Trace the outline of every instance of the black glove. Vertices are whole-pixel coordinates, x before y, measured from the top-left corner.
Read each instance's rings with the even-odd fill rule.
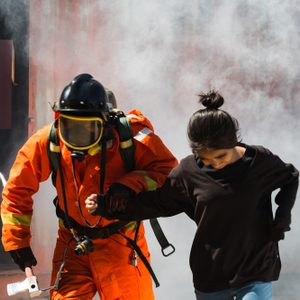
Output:
[[[97,200],[98,206],[96,210],[91,215],[100,215],[105,217],[109,219],[117,218],[118,213],[122,213],[126,209],[129,199],[135,195],[134,191],[128,187],[122,184],[118,183],[113,183],[106,194],[97,196]]]
[[[281,240],[284,240],[285,234],[285,232],[283,228],[279,227],[272,227],[270,231],[271,239],[273,242],[277,242]]]
[[[15,264],[17,264],[22,271],[25,271],[25,267],[30,267],[35,266],[37,265],[37,261],[33,254],[33,253],[30,247],[25,247],[27,248],[22,248],[15,250],[8,251],[11,256]]]

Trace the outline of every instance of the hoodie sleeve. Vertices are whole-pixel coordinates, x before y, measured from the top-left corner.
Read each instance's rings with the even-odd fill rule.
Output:
[[[261,168],[265,170],[264,175],[264,187],[268,193],[277,192],[274,199],[277,206],[275,209],[274,222],[274,227],[284,231],[290,230],[291,218],[291,212],[295,202],[298,188],[299,174],[298,170],[290,163],[286,163],[280,158],[267,149],[261,147],[260,150],[262,154],[263,160],[261,164]]]
[[[291,222],[291,212],[295,202],[298,188],[299,180],[298,178],[299,174],[298,172],[292,164],[285,164],[284,168],[289,175],[289,179],[285,181],[282,185],[278,187],[279,191],[275,197],[275,202],[278,206],[275,212],[274,225],[276,228],[280,228],[284,231],[289,231]]]
[[[134,197],[128,200],[122,212],[114,213],[113,217],[123,220],[138,220],[149,219],[159,217],[169,217],[184,212],[193,220],[195,205],[189,197],[185,188],[185,185],[177,175],[180,170],[180,165],[173,169],[162,186],[153,191],[147,191],[139,193]]]

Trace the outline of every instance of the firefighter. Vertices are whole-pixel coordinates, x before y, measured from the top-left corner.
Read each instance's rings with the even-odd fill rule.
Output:
[[[88,74],[79,74],[64,88],[59,101],[52,106],[56,116],[55,127],[58,139],[58,145],[49,143],[50,124],[44,127],[31,136],[19,151],[10,172],[10,176],[2,194],[1,215],[3,223],[2,240],[5,251],[9,252],[15,263],[24,271],[25,267],[34,267],[37,263],[30,246],[31,233],[30,226],[33,213],[33,195],[39,190],[39,183],[48,179],[53,170],[49,158],[49,151],[58,151],[60,156],[58,169],[52,179],[57,191],[57,197],[54,202],[59,220],[58,235],[53,257],[51,284],[55,286],[51,293],[51,299],[68,299],[87,300],[92,299],[97,292],[102,300],[117,300],[154,299],[151,277],[147,266],[136,254],[136,250],[129,241],[134,240],[148,263],[150,259],[143,224],[135,222],[123,223],[88,214],[83,201],[92,193],[105,193],[112,182],[119,182],[121,187],[120,194],[132,190],[136,192],[151,190],[162,185],[170,170],[177,165],[177,160],[154,132],[150,122],[140,111],[134,110],[129,113],[135,153],[135,170],[129,172],[123,163],[120,152],[120,138],[112,120],[107,94],[103,85]]]

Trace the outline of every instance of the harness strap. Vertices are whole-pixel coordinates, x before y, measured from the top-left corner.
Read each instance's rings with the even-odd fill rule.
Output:
[[[53,171],[51,177],[52,182],[53,186],[56,186],[56,180],[57,172],[55,172],[59,169],[60,163],[60,157],[61,153],[60,146],[56,129],[57,120],[56,120],[52,123],[51,128],[49,134],[48,141],[48,145],[47,149],[48,153],[48,157],[50,162],[51,168]]]
[[[140,248],[137,244],[136,241],[131,239],[125,235],[121,233],[118,233],[121,235],[126,239],[136,252],[148,270],[155,283],[156,287],[159,287],[160,285],[160,284],[149,262],[142,252]]]
[[[159,287],[160,285],[156,276],[149,262],[137,244],[137,235],[135,235],[134,241],[125,235],[118,231],[130,222],[124,221],[118,221],[101,228],[92,228],[83,226],[76,222],[73,218],[69,216],[68,219],[69,222],[66,221],[65,214],[57,204],[56,206],[56,213],[59,218],[63,221],[65,227],[69,229],[70,224],[74,230],[75,229],[79,235],[84,235],[92,239],[104,239],[109,237],[114,234],[119,234],[127,240],[131,246],[136,252],[146,267],[149,272],[155,283],[156,287]]]
[[[155,218],[149,220],[154,233],[161,247],[161,251],[163,255],[163,256],[167,257],[168,256],[175,252],[175,247],[171,244],[168,241],[163,231],[162,230],[160,225],[157,219]],[[168,252],[165,250],[169,248],[170,248],[169,252]]]
[[[117,130],[119,134],[120,142],[120,153],[121,155],[126,168],[129,172],[135,169],[135,164],[134,155],[135,149],[132,135],[130,121],[128,117],[124,115],[124,113],[119,112],[119,119],[118,117],[119,122],[116,123]]]
[[[68,217],[69,221],[70,222],[67,222],[64,211],[56,204],[56,214],[63,222],[65,227],[69,229],[70,229],[70,225],[79,235],[84,235],[92,239],[96,239],[98,238],[103,239],[107,238],[112,235],[118,233],[119,230],[130,222],[127,221],[120,221],[112,223],[104,227],[99,228],[95,228],[87,227],[81,225],[71,217],[70,216]]]
[[[117,129],[119,133],[120,141],[120,152],[124,163],[127,170],[131,171],[135,169],[134,151],[135,151],[130,122],[129,118],[119,111],[119,122],[117,122]],[[161,247],[162,254],[166,257],[170,255],[175,252],[175,247],[171,244],[168,241],[157,219],[150,219],[150,224],[155,235]],[[138,234],[138,228],[137,231]]]

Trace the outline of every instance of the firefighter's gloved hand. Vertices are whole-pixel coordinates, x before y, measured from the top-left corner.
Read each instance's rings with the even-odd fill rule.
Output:
[[[118,183],[113,183],[115,184],[112,184],[107,193],[108,199],[108,210],[112,213],[117,212],[121,212],[125,210],[127,206],[129,199],[135,195],[135,192],[130,188],[122,184]]]
[[[128,201],[135,195],[134,191],[128,187],[119,183],[114,183],[116,184],[112,184],[108,191],[105,195],[97,195],[97,206],[96,210],[91,214],[96,215],[100,215],[105,217],[108,219],[118,218],[118,214],[123,212],[126,209]]]
[[[11,256],[15,264],[17,264],[22,271],[25,271],[25,267],[30,267],[35,266],[37,265],[37,261],[30,247],[25,247],[27,248],[22,248],[15,250],[8,251]]]

